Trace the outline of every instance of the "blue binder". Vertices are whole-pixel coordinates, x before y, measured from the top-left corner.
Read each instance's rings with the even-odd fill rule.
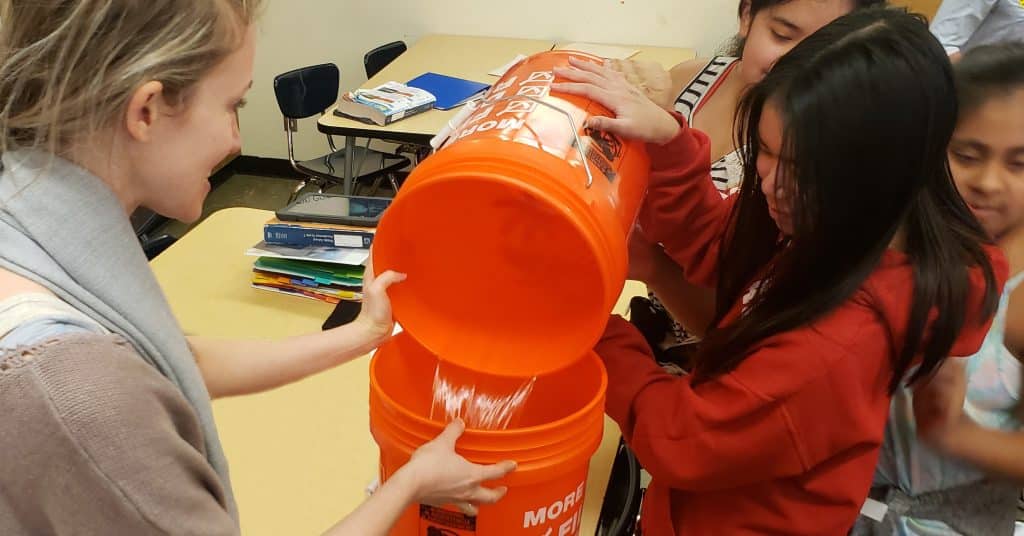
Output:
[[[407,82],[406,85],[427,91],[434,95],[436,99],[434,107],[443,110],[449,110],[462,104],[489,88],[489,84],[453,77],[431,72],[427,72]]]

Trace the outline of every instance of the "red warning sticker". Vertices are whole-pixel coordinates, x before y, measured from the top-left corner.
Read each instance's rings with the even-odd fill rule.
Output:
[[[420,505],[420,536],[476,536],[476,517],[467,515],[460,512],[427,505]]]

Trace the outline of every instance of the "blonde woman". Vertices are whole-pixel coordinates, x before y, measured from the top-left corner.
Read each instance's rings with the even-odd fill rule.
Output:
[[[127,214],[142,205],[171,218],[194,222],[200,214],[211,169],[241,144],[234,118],[252,81],[256,0],[48,0],[0,1],[0,151],[0,389],[0,451],[4,461],[0,481],[0,534],[234,534],[240,531],[227,469],[210,409],[210,398],[267,390],[351,360],[384,341],[393,327],[386,289],[405,277],[391,272],[366,282],[366,303],[357,322],[327,332],[280,341],[217,341],[183,336],[132,233]],[[482,482],[499,478],[514,468],[512,461],[492,466],[475,466],[453,453],[463,425],[454,422],[438,439],[425,446],[367,502],[329,531],[335,534],[384,534],[400,513],[412,502],[458,503],[466,512],[499,499],[505,490],[482,487]]]

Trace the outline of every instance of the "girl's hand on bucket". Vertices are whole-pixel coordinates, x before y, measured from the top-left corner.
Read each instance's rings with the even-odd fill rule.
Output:
[[[609,59],[604,62],[612,70],[622,73],[628,83],[634,86],[662,108],[671,111],[676,96],[673,91],[671,74],[659,63],[651,61]]]
[[[554,75],[570,80],[570,82],[556,82],[551,85],[551,91],[581,96],[603,105],[615,114],[615,118],[595,116],[588,118],[587,127],[605,131],[628,138],[661,144],[668,142],[678,133],[679,125],[674,117],[649,98],[639,89],[628,82],[624,74],[608,66],[588,61],[569,58],[571,67],[555,67]]]
[[[400,470],[408,472],[415,484],[415,499],[421,503],[436,505],[452,504],[468,515],[477,515],[477,504],[493,504],[503,497],[507,491],[506,487],[486,488],[482,483],[503,477],[517,468],[514,461],[506,461],[491,465],[476,465],[455,453],[455,443],[465,430],[464,422],[457,419],[449,424],[441,434],[415,451],[409,463]]]
[[[361,310],[356,322],[361,323],[365,326],[373,341],[377,344],[381,343],[390,336],[394,328],[393,314],[387,290],[392,285],[405,280],[407,275],[388,270],[378,277],[373,276],[372,253],[366,264],[363,279],[363,298]]]

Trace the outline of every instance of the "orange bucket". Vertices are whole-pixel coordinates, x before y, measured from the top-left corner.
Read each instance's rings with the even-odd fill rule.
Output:
[[[604,418],[603,411],[607,378],[600,359],[592,352],[559,372],[538,379],[520,417],[519,427],[500,431],[466,430],[457,445],[458,453],[473,462],[487,464],[509,459],[518,461],[518,469],[493,485],[507,485],[507,495],[495,505],[481,505],[477,517],[466,516],[454,509],[415,505],[404,513],[391,532],[394,536],[457,535],[575,535],[579,532],[589,461],[602,439]],[[439,361],[404,331],[379,348],[370,364],[370,429],[380,449],[380,477],[383,482],[408,461],[417,447],[439,435],[445,423],[430,418],[434,372]],[[479,388],[490,387],[502,388],[514,380],[498,377],[486,377],[471,371],[463,371],[474,376]]]
[[[463,123],[454,130],[446,145],[416,167],[380,222],[374,243],[374,266],[378,272],[391,269],[407,273],[409,279],[389,290],[396,319],[424,346],[444,360],[469,369],[503,376],[528,377],[558,370],[583,357],[598,340],[621,291],[627,272],[627,240],[646,189],[649,162],[643,144],[582,128],[591,115],[612,115],[609,110],[585,98],[551,93],[552,67],[566,65],[569,56],[600,62],[599,58],[578,52],[554,51],[531,56],[509,70]]]

